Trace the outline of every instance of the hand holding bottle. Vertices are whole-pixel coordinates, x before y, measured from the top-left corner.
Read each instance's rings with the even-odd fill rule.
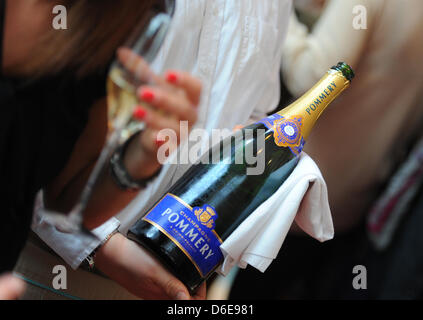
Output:
[[[95,262],[97,268],[137,297],[144,299],[166,299],[185,300],[192,299],[197,300],[206,298],[206,288],[204,283],[194,296],[190,296],[187,289],[181,282],[162,266],[163,265],[144,249],[139,246],[122,235],[118,233],[111,237],[99,250],[96,255]]]

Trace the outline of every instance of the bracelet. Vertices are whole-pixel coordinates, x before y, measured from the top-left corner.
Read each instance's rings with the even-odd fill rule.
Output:
[[[135,138],[143,131],[141,130],[134,134],[123,144],[117,148],[110,159],[109,167],[110,169],[110,174],[115,184],[122,190],[135,192],[141,189],[146,187],[147,183],[157,177],[161,171],[161,168],[158,170],[151,176],[145,179],[136,180],[131,177],[126,168],[123,162],[123,158],[128,145]]]
[[[83,265],[89,269],[90,271],[94,270],[95,266],[95,259],[94,261],[97,252],[101,246],[102,246],[114,235],[118,232],[118,228],[111,233],[92,251],[90,255],[87,256],[84,260],[85,265]]]

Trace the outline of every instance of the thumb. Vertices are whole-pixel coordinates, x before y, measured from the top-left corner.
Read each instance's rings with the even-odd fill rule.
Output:
[[[184,284],[174,277],[173,276],[169,275],[166,280],[164,280],[164,288],[165,292],[171,299],[178,300],[188,300],[190,299],[190,295],[187,289],[184,285]],[[165,279],[167,277],[162,277],[162,279]]]
[[[25,285],[23,281],[9,274],[5,275],[0,276],[0,300],[14,300],[18,298],[23,294],[25,289]]]

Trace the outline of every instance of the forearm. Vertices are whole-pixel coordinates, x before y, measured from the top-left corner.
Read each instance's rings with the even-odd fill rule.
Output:
[[[86,228],[91,229],[101,224],[122,210],[130,202],[135,198],[138,192],[130,191],[121,189],[115,182],[110,173],[110,168],[108,163],[99,177],[91,195],[87,206],[84,212],[84,224]],[[129,174],[135,179],[147,179],[159,170],[160,165],[153,154],[147,154],[139,145],[137,140],[141,137],[135,137],[131,143],[129,144],[124,156],[124,164],[127,169]],[[69,212],[75,205],[80,200],[80,196],[95,165],[94,161],[83,170],[70,182],[58,197],[48,203],[49,206],[62,212]],[[127,154],[131,155],[130,160]]]
[[[129,203],[135,198],[138,192],[121,190],[112,179],[107,166],[99,178],[95,188],[94,188],[84,212],[84,226],[90,230],[100,225],[113,216],[114,216],[124,208]],[[68,193],[65,197],[71,196],[71,201],[74,205],[80,199],[74,196],[79,195],[82,191],[89,173],[84,173],[79,182],[76,182],[74,186],[70,187]]]

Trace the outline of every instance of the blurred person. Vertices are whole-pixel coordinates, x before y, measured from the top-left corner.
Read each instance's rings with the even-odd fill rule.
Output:
[[[319,18],[324,7],[328,2],[325,0],[294,0],[293,4],[294,4],[295,9],[298,16],[298,20],[309,28],[311,28]]]
[[[162,70],[178,68],[188,71],[203,81],[203,94],[199,108],[199,119],[194,129],[205,129],[211,135],[212,129],[226,129],[230,132],[235,125],[255,122],[265,117],[277,104],[280,94],[280,82],[279,75],[282,45],[286,33],[291,6],[291,0],[178,0],[171,29],[162,49],[152,66],[157,73]],[[144,275],[155,271],[140,264],[144,259],[145,254],[136,244],[125,237],[129,227],[144,214],[149,207],[188,169],[189,165],[179,164],[164,164],[161,174],[126,208],[113,219],[105,223],[97,230],[101,240],[96,242],[91,239],[60,233],[53,227],[46,224],[34,224],[33,229],[42,240],[49,245],[51,250],[38,241],[36,245],[29,243],[18,264],[17,271],[44,285],[51,286],[51,268],[65,260],[76,271],[68,270],[69,286],[66,292],[81,298],[92,299],[133,299],[137,297],[151,299],[160,297],[153,291],[145,290],[145,282],[150,280]],[[24,298],[41,299],[61,299],[60,294],[35,288],[30,289]],[[94,269],[86,270],[86,260],[94,259]],[[35,266],[33,257],[42,255],[44,259],[39,259]],[[110,229],[118,229],[119,233],[113,233]],[[104,239],[110,239],[104,243]]]
[[[65,1],[27,0],[0,0],[0,7],[0,104],[2,108],[2,125],[0,131],[0,166],[3,189],[0,198],[3,213],[0,225],[1,241],[0,272],[13,269],[19,253],[23,247],[29,230],[35,196],[41,188],[44,192],[44,201],[47,208],[66,213],[73,207],[102,148],[107,132],[107,107],[105,99],[105,87],[107,71],[117,49],[126,39],[132,30],[155,5],[163,5],[163,1],[113,1],[69,0]],[[192,125],[196,120],[196,109],[201,93],[201,81],[183,72],[173,71],[163,78],[156,76],[164,85],[139,87],[141,101],[156,107],[143,116],[147,128],[129,141],[123,161],[133,179],[147,181],[156,175],[160,167],[156,154],[158,148],[155,133],[164,128],[179,128],[179,121],[186,120]],[[106,221],[135,197],[137,193],[121,190],[106,169],[101,178],[101,183],[90,200],[84,225],[88,228],[92,228]],[[184,286],[146,253],[139,249],[145,255],[137,262],[150,270],[151,289],[166,297],[176,297],[179,292],[188,293]],[[64,4],[68,10],[68,30],[53,30],[52,25],[52,8],[58,4]]]
[[[423,284],[407,280],[408,287],[399,287],[400,279],[407,276],[416,279],[422,276],[423,260],[419,251],[423,242],[423,238],[414,232],[408,242],[407,257],[399,253],[407,244],[403,238],[401,247],[394,241],[385,251],[377,252],[367,237],[366,219],[374,203],[388,184],[390,178],[405,159],[416,142],[422,136],[423,112],[423,44],[420,35],[423,30],[423,3],[418,0],[397,1],[393,0],[331,0],[310,32],[299,22],[295,15],[291,16],[290,25],[283,52],[282,69],[285,85],[295,97],[301,95],[336,61],[345,61],[353,67],[356,76],[350,88],[323,114],[308,140],[305,150],[317,163],[327,183],[330,203],[335,230],[335,238],[327,243],[319,244],[310,239],[292,235],[287,238],[277,260],[263,276],[252,271],[240,272],[231,294],[232,298],[249,297],[255,292],[267,292],[261,298],[277,297],[282,298],[414,298],[423,296]],[[368,268],[368,290],[354,290],[352,283],[354,277],[353,267],[361,264]],[[409,216],[416,216],[413,221],[418,221],[417,210],[411,208]],[[387,292],[382,289],[395,281],[397,285]],[[353,19],[360,19],[363,28],[358,28]],[[396,265],[395,272],[387,272],[391,264]],[[398,267],[405,258],[410,263]],[[364,18],[357,16],[364,12]]]

